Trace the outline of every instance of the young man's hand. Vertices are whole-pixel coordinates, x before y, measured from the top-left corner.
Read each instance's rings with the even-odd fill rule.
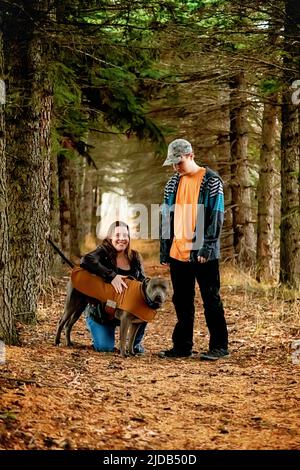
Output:
[[[197,258],[198,262],[202,264],[203,263],[207,262],[207,259],[203,257],[199,256]]]

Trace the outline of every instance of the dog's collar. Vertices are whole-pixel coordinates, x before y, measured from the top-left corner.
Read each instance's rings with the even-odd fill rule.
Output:
[[[157,310],[161,305],[161,303],[153,301],[150,298],[147,294],[146,289],[147,285],[147,281],[151,280],[150,279],[149,277],[147,278],[145,278],[142,283],[142,290],[144,297],[144,299],[148,306],[152,309],[153,309]],[[132,275],[130,275],[125,278],[136,280]]]
[[[153,309],[157,310],[161,305],[160,303],[153,301],[149,297],[147,294],[146,290],[147,284],[147,280],[148,282],[149,278],[145,278],[143,282],[142,283],[142,290],[144,297],[145,301],[150,308]]]

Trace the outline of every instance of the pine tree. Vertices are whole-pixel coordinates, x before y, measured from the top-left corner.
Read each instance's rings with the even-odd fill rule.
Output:
[[[300,12],[298,0],[285,0],[285,7],[284,52],[283,62],[285,67],[283,74],[282,119],[281,150],[281,222],[280,253],[280,280],[284,283],[296,288],[300,288],[300,209],[299,166],[300,162],[299,143],[299,108],[292,100],[292,84],[299,78],[300,70]]]
[[[9,344],[18,344],[19,340],[15,320],[12,314],[11,305],[11,268],[9,256],[9,241],[8,218],[8,200],[7,177],[7,161],[6,148],[5,125],[5,116],[4,112],[6,101],[6,87],[4,79],[3,41],[2,36],[3,18],[1,17],[0,28],[0,339]]]
[[[47,23],[48,14],[48,1],[31,0],[30,2],[17,1],[12,4],[6,4],[6,13],[3,36],[4,44],[4,63],[7,80],[6,130],[9,179],[9,224],[11,276],[12,302],[13,315],[20,321],[35,322],[37,304],[41,283],[45,277],[48,269],[47,245],[46,240],[49,234],[50,128],[52,101],[52,91],[47,74],[46,57],[51,53],[43,31],[43,25]]]

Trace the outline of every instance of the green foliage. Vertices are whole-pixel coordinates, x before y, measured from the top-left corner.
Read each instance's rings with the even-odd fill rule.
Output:
[[[54,90],[55,104],[58,108],[63,107],[68,104],[69,105],[78,105],[81,100],[81,90],[79,86],[76,82],[75,70],[72,68],[67,66],[61,62],[55,61],[50,64],[49,68],[49,72],[52,76],[52,81],[54,85]]]
[[[69,137],[73,142],[77,142],[84,138],[88,130],[89,125],[88,121],[88,117],[82,105],[82,93],[79,82],[77,82],[75,70],[69,65],[64,64],[63,62],[56,61],[51,63],[48,74],[52,75],[53,82],[54,102],[54,120],[56,123],[56,131],[52,133],[53,144],[58,151],[68,152],[66,148],[62,150],[61,142],[64,137]]]
[[[90,9],[85,2],[77,1],[73,8],[67,2],[61,5],[64,22],[70,26],[66,34],[71,36],[74,45],[65,47],[65,38],[58,37],[59,57],[52,65],[51,73],[54,78],[55,112],[58,121],[57,126],[60,135],[66,135],[77,141],[83,137],[92,121],[94,126],[101,126],[105,123],[128,135],[134,134],[141,138],[147,138],[159,143],[162,148],[164,144],[163,132],[146,114],[148,110],[147,103],[151,97],[162,85],[165,73],[152,65],[159,55],[155,40],[155,31],[163,25],[172,14],[178,2],[170,1],[163,5],[142,1],[136,4],[125,5],[107,1],[95,2]]]
[[[163,79],[165,74],[164,73],[163,71],[156,69],[145,69],[140,72],[140,77],[145,78],[149,78],[155,80],[159,80]]]
[[[10,410],[5,410],[7,411],[3,411],[0,415],[0,419],[1,419],[6,422],[13,421],[17,419],[17,417],[14,411]]]
[[[271,94],[278,92],[281,86],[280,82],[278,79],[272,78],[265,78],[267,79],[263,79],[260,83],[260,89],[263,94],[267,96]]]

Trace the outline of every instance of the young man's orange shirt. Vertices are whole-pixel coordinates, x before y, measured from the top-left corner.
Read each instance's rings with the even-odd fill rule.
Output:
[[[205,174],[205,168],[199,168],[201,169],[192,175],[183,175],[180,180],[176,197],[174,217],[174,237],[170,252],[170,257],[182,261],[189,261],[193,237],[196,226],[199,194],[202,181]]]

